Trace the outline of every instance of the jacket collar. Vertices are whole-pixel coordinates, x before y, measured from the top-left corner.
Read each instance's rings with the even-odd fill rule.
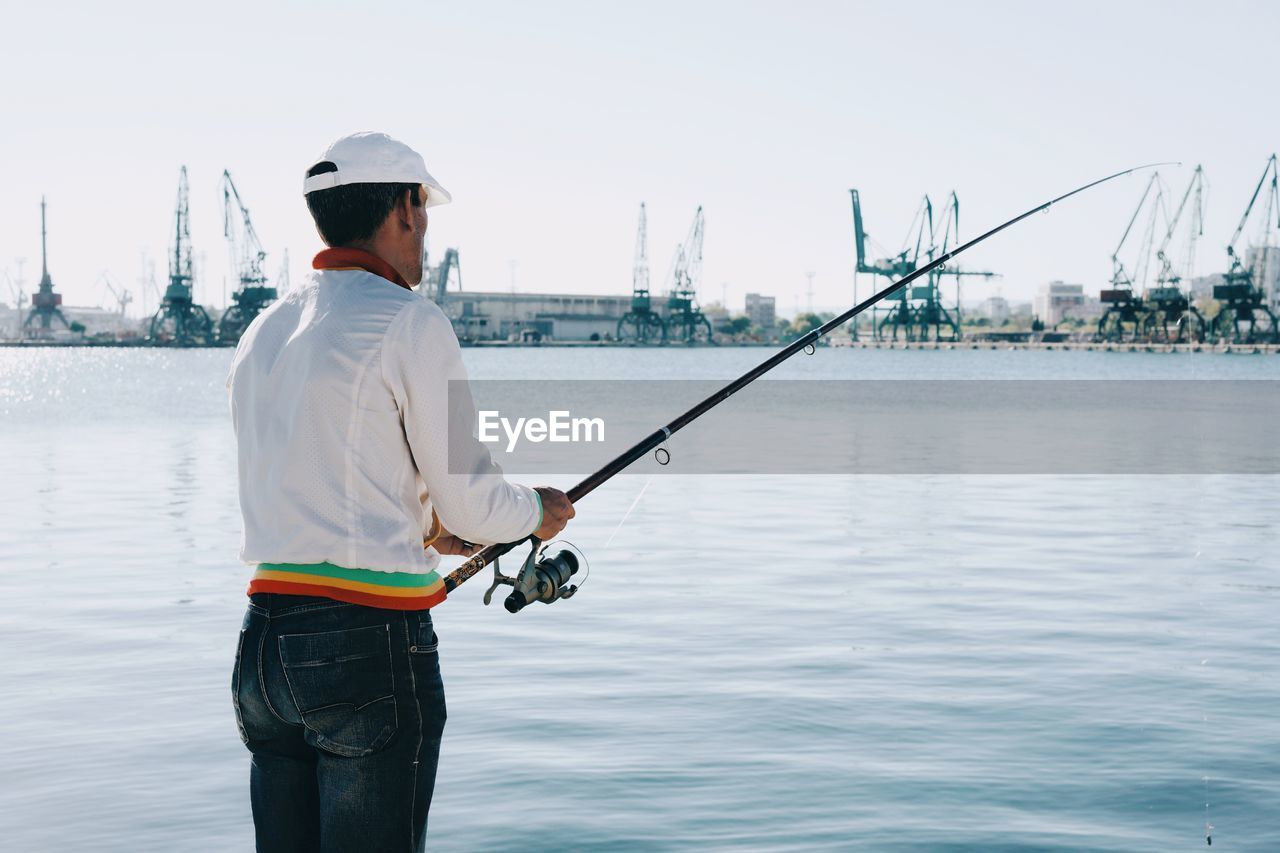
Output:
[[[407,289],[412,290],[410,286],[398,272],[388,263],[372,253],[357,248],[328,248],[319,252],[312,261],[312,268],[318,270],[341,270],[362,269],[379,276]]]

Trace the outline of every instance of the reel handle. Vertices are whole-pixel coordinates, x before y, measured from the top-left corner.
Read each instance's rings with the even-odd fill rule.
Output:
[[[495,591],[502,585],[507,585],[514,586],[516,582],[515,578],[502,574],[500,570],[498,557],[493,562],[494,577],[491,584],[484,594],[483,599],[483,603],[487,606],[491,604],[492,598]]]

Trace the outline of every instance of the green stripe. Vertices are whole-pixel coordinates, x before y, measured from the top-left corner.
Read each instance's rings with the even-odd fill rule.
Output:
[[[384,586],[401,587],[429,587],[441,581],[438,574],[433,571],[426,573],[388,572],[340,567],[327,562],[312,564],[259,563],[259,569],[334,578]]]
[[[537,524],[530,535],[537,532],[543,526],[544,511],[540,493],[534,490],[536,500],[538,505],[539,515]]]

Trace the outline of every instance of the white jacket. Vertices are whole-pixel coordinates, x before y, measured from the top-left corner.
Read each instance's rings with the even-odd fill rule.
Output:
[[[467,396],[473,435],[454,438],[452,470],[469,472],[451,475],[447,432],[449,379],[467,379],[457,339],[440,307],[414,292],[365,270],[320,270],[262,312],[247,329],[237,349],[226,381],[238,449],[239,493],[245,529],[239,557],[247,563],[329,563],[348,568],[427,573],[438,566],[439,554],[422,546],[434,510],[446,530],[471,542],[487,544],[519,540],[534,531],[541,521],[541,502],[532,488],[508,483],[485,447],[474,437],[474,405]]]

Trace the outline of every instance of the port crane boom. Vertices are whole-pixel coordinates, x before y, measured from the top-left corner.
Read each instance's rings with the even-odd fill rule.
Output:
[[[1257,201],[1270,174],[1270,185],[1266,196],[1264,222],[1268,228],[1273,210],[1280,216],[1280,189],[1278,189],[1277,162],[1277,155],[1273,153],[1269,159],[1263,173],[1227,246],[1227,252],[1234,266],[1240,264],[1234,247],[1241,237]],[[1275,227],[1280,228],[1280,219]]]
[[[934,340],[941,340],[943,327],[949,327],[952,340],[959,340],[961,336],[961,279],[965,277],[980,277],[990,279],[1000,274],[990,271],[967,270],[951,265],[945,265],[928,276],[926,286],[912,288],[912,298],[924,300],[922,304],[914,308],[914,325],[918,339],[927,341],[931,334]],[[960,209],[957,192],[953,190],[949,196],[941,227],[941,242],[935,233],[931,233],[928,257],[930,261],[939,254],[944,254],[960,242],[959,229]],[[941,284],[943,277],[955,277],[956,289],[956,298],[954,315],[943,305],[941,297]]]
[[[1190,181],[1170,221],[1164,237],[1157,251],[1157,258],[1161,266],[1157,281],[1163,284],[1171,282],[1176,283],[1182,278],[1173,272],[1172,262],[1168,255],[1168,250],[1184,212],[1190,211],[1190,222],[1187,247],[1183,260],[1185,269],[1189,271],[1193,268],[1195,244],[1198,238],[1203,235],[1203,202],[1204,186],[1203,169],[1201,165],[1197,165]],[[1190,200],[1191,207],[1187,208]]]
[[[1159,173],[1155,172],[1148,181],[1136,207],[1111,257],[1113,271],[1109,288],[1101,290],[1100,301],[1107,306],[1098,322],[1096,339],[1105,342],[1118,342],[1126,340],[1137,340],[1148,321],[1150,312],[1141,295],[1134,292],[1134,277],[1145,282],[1157,224],[1164,209],[1165,191]],[[1133,271],[1127,269],[1121,255],[1136,225],[1145,212],[1147,216]]]
[[[1191,213],[1182,267],[1190,274],[1194,267],[1194,256],[1196,241],[1203,233],[1203,211],[1204,182],[1202,166],[1198,164],[1170,221],[1156,254],[1160,267],[1156,280],[1156,286],[1147,290],[1145,297],[1149,311],[1143,320],[1141,334],[1146,340],[1183,342],[1187,341],[1204,342],[1206,323],[1199,311],[1191,302],[1191,295],[1182,289],[1183,276],[1174,271],[1169,248],[1185,212]]]
[[[1268,303],[1265,289],[1257,280],[1256,273],[1270,263],[1276,263],[1272,258],[1274,229],[1280,228],[1280,220],[1273,222],[1273,215],[1280,216],[1280,189],[1277,172],[1277,156],[1273,153],[1268,160],[1262,175],[1226,248],[1230,263],[1229,271],[1224,275],[1225,283],[1214,287],[1213,296],[1220,306],[1211,326],[1215,341],[1237,343],[1280,343],[1280,331],[1276,317]],[[1263,236],[1252,264],[1247,266],[1236,253],[1236,246],[1242,235],[1260,197],[1264,197],[1262,224]]]
[[[665,324],[667,340],[690,344],[712,342],[712,332],[710,323],[696,303],[696,293],[701,276],[705,219],[700,205],[684,242],[678,245],[673,261],[669,278],[671,287],[667,301],[667,313]]]
[[[924,196],[914,218],[904,248],[892,257],[881,259],[873,263],[868,262],[866,255],[866,245],[870,238],[865,231],[858,189],[850,189],[854,223],[857,272],[896,278],[907,275],[916,270],[924,243],[926,233],[932,233],[932,203],[928,196]],[[914,247],[910,243],[912,231],[915,236]]]
[[[238,286],[232,297],[232,303],[223,314],[218,323],[218,338],[220,343],[235,344],[256,315],[277,298],[278,290],[269,285],[265,270],[266,254],[253,226],[249,213],[228,170],[224,170],[222,175],[224,235],[228,242],[232,264],[238,278]]]
[[[266,254],[256,233],[248,211],[243,202],[229,172],[224,169],[223,176],[224,214],[224,234],[230,245],[233,260],[242,283],[261,284],[267,280],[263,270]]]

